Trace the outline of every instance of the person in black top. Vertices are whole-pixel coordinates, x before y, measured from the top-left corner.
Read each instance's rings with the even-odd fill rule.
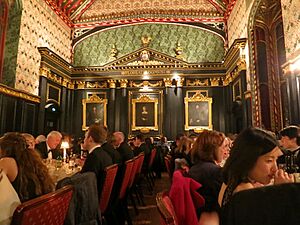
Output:
[[[3,169],[3,171],[7,176],[12,185],[18,194],[21,202],[27,201],[34,198],[39,196],[50,192],[54,190],[54,183],[49,174],[46,166],[43,162],[38,152],[29,149],[26,143],[26,139],[19,133],[12,132],[4,135],[0,140],[0,170]]]
[[[134,154],[130,146],[125,141],[125,137],[123,133],[121,132],[114,132],[113,135],[114,139],[113,144],[116,149],[119,153],[120,154],[122,163],[123,163],[128,160],[132,159],[134,156]]]
[[[83,166],[81,171],[82,173],[87,172],[93,172],[96,174],[97,180],[98,189],[98,193],[101,194],[103,184],[104,180],[104,172],[105,168],[113,164],[112,161],[111,157],[105,152],[101,146],[106,140],[107,134],[107,133],[103,126],[98,125],[96,124],[92,124],[88,129],[85,135],[83,146],[84,149],[88,150],[88,155]]]
[[[299,153],[300,147],[300,128],[297,126],[288,126],[281,130],[279,133],[280,144],[284,149],[282,150],[284,154],[280,157],[279,157],[277,161],[279,165],[283,164],[288,173],[299,172],[300,170],[300,151]]]
[[[50,159],[57,159],[59,156],[62,157],[62,152],[59,148],[61,143],[62,138],[62,134],[60,132],[56,131],[51,131],[47,136],[47,138],[45,142],[42,142],[38,144],[35,146],[38,151],[39,151],[42,158],[45,159],[49,158]]]

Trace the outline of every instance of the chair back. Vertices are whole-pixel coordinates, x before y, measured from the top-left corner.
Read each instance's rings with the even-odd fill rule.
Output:
[[[178,225],[178,221],[172,202],[167,193],[168,192],[161,192],[157,194],[156,199],[157,207],[160,215],[161,223],[163,225]]]
[[[145,154],[143,153],[138,154],[140,155],[138,167],[137,172],[137,174],[140,174],[142,170],[143,162],[144,162]]]
[[[171,165],[171,159],[167,156],[165,156],[164,159],[165,165],[170,178],[172,178]]]
[[[150,158],[149,161],[148,167],[150,170],[152,166],[156,155],[156,151],[158,151],[154,148],[151,152]]]
[[[116,175],[118,170],[118,166],[119,165],[115,164],[105,168],[105,178],[104,183],[102,189],[101,195],[99,201],[99,207],[101,212],[103,213],[106,211],[110,198]]]
[[[131,188],[134,182],[136,175],[138,171],[137,171],[139,164],[140,160],[138,159],[142,156],[140,155],[137,156],[133,158],[135,159],[133,159],[134,161],[132,169],[131,174],[128,185],[128,188]]]
[[[11,224],[16,225],[45,225],[43,224],[52,225],[63,225],[69,205],[73,192],[73,186],[66,186],[56,191],[36,198],[23,203],[17,207],[13,215],[12,222]]]
[[[123,178],[119,195],[119,199],[123,199],[125,196],[126,192],[129,182],[131,174],[132,168],[134,163],[134,159],[130,159],[125,162],[125,172]]]

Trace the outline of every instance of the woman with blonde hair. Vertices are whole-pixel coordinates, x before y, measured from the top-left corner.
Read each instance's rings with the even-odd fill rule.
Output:
[[[7,176],[9,180],[18,194],[20,198],[21,202],[23,202],[44,194],[48,193],[54,190],[54,183],[50,176],[49,176],[47,167],[43,163],[41,158],[38,152],[29,150],[25,139],[22,135],[18,133],[12,132],[4,135],[0,140],[0,167]]]

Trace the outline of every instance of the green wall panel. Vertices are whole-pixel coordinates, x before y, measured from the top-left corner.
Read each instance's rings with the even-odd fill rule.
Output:
[[[119,52],[118,54],[118,58],[137,50],[142,47],[141,37],[145,36],[149,36],[153,39],[148,47],[171,56],[175,56],[174,48],[176,47],[176,43],[179,42],[183,48],[184,56],[185,60],[190,63],[213,62],[222,62],[224,55],[224,43],[222,38],[214,33],[201,29],[190,26],[167,24],[143,24],[120,27],[99,32],[85,39],[76,45],[74,49],[74,66],[101,66],[110,62],[110,52],[113,44],[115,44]]]

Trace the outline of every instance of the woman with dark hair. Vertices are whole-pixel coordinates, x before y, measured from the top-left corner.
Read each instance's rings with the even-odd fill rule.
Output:
[[[49,175],[47,168],[43,163],[39,153],[35,151],[29,150],[25,138],[21,134],[17,133],[6,133],[0,140],[0,168],[2,168],[18,194],[21,201],[22,202],[29,200],[36,197],[50,192],[54,190],[54,185],[53,181]]]
[[[259,186],[270,184],[273,179],[275,184],[290,182],[293,182],[293,177],[282,170],[277,168],[276,160],[282,153],[273,134],[267,131],[257,128],[248,128],[239,134],[233,144],[230,155],[225,164],[223,173],[224,177],[224,181],[219,196],[218,202],[223,207],[230,201],[232,196],[237,192],[253,188]]]
[[[211,224],[215,224],[218,223],[218,219],[217,212],[219,208],[218,203],[218,195],[222,182],[221,167],[217,164],[222,161],[225,147],[225,136],[223,133],[215,131],[204,130],[198,137],[193,145],[191,154],[194,165],[190,168],[189,173],[190,177],[199,182],[202,186],[199,190],[200,194],[204,197],[205,201],[205,207],[200,209],[200,213],[202,214],[201,219],[205,215],[206,219],[211,221]],[[207,212],[204,214],[203,216],[203,212]],[[202,220],[200,219],[200,225]]]

